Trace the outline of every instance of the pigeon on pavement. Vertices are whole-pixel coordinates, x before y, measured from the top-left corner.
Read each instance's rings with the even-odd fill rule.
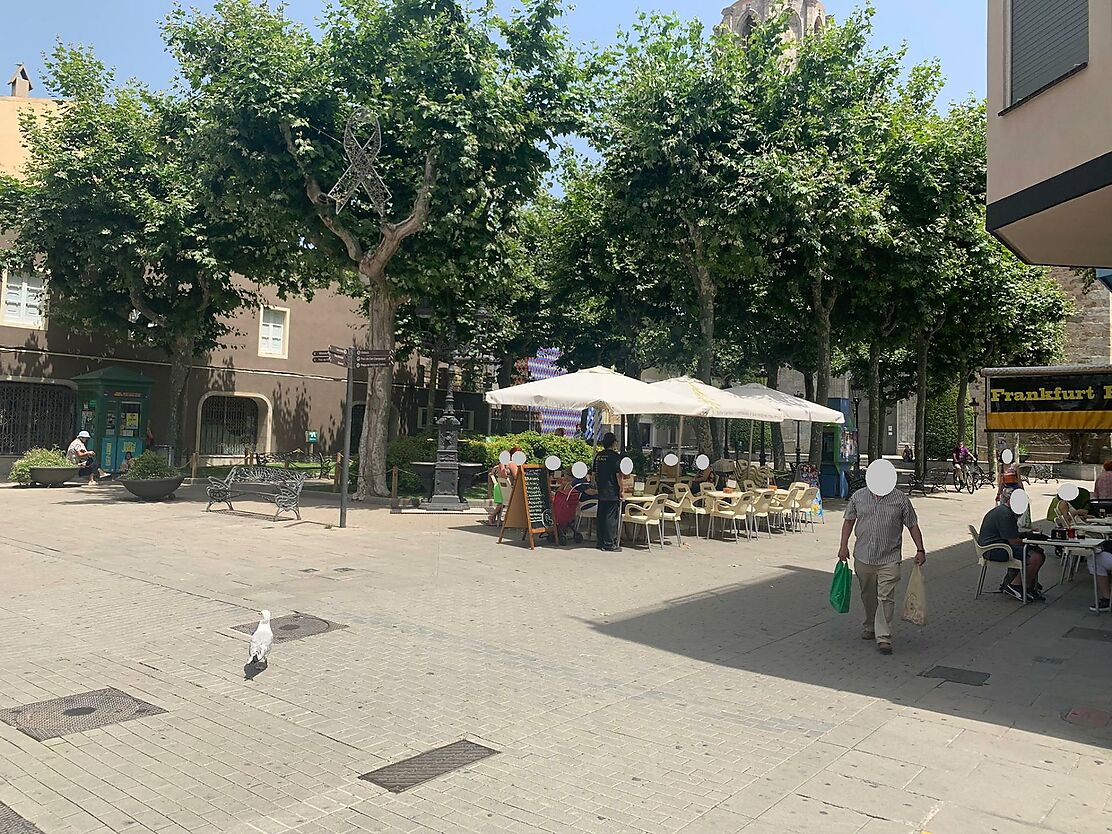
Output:
[[[259,624],[252,636],[250,647],[250,662],[266,665],[268,656],[271,650],[274,638],[270,623],[271,616],[269,611],[263,609]]]

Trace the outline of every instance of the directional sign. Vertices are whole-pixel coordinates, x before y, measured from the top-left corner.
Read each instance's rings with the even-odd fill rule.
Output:
[[[382,350],[373,350],[361,349],[356,352],[356,359],[357,367],[366,368],[385,368],[390,366],[392,362],[392,355],[390,351]]]

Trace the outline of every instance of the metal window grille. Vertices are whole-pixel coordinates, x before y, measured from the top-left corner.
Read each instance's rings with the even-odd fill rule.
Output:
[[[0,382],[0,455],[19,456],[29,449],[38,447],[49,448],[56,446],[64,449],[72,437],[76,416],[74,391],[66,386],[23,382]]]
[[[200,454],[216,456],[240,456],[258,448],[258,403],[252,398],[229,396],[213,396],[206,399],[202,407]]]

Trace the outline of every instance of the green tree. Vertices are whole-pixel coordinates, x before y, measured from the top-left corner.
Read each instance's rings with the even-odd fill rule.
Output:
[[[135,82],[117,86],[112,72],[87,49],[59,45],[47,61],[47,87],[66,101],[65,106],[21,122],[30,153],[25,180],[6,185],[15,207],[12,226],[17,242],[6,258],[43,266],[47,276],[49,314],[53,320],[164,351],[170,363],[169,440],[182,450],[182,402],[192,361],[217,345],[229,330],[228,317],[253,297],[245,282],[232,279],[231,252],[242,242],[236,226],[209,217],[193,169],[193,131],[197,121],[189,103],[152,92]],[[249,257],[237,256],[240,269],[247,275],[257,275]],[[281,282],[289,270],[267,270],[266,279]]]
[[[245,0],[217,0],[212,15],[176,10],[165,28],[169,45],[181,64],[186,94],[207,116],[200,138],[208,153],[197,173],[214,193],[213,212],[238,217],[257,237],[259,249],[279,259],[296,249],[366,304],[369,348],[394,349],[396,309],[403,299],[432,295],[450,273],[449,263],[466,249],[465,262],[493,242],[507,218],[536,195],[551,164],[548,151],[556,136],[575,127],[577,66],[553,20],[559,12],[558,0],[527,0],[510,20],[495,15],[489,3],[476,6],[453,0],[339,0],[324,14],[319,41],[266,5]],[[381,210],[359,192],[342,211],[328,193],[349,168],[342,141],[346,120],[357,106],[370,108],[381,121],[383,142],[374,167],[392,197]],[[385,467],[392,368],[369,373],[366,418],[360,445],[359,497],[388,492]]]

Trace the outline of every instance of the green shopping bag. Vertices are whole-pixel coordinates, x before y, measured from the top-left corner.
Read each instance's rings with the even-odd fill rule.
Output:
[[[840,613],[848,613],[850,606],[852,582],[852,573],[847,562],[839,561],[835,568],[830,593],[830,603],[835,610]]]

